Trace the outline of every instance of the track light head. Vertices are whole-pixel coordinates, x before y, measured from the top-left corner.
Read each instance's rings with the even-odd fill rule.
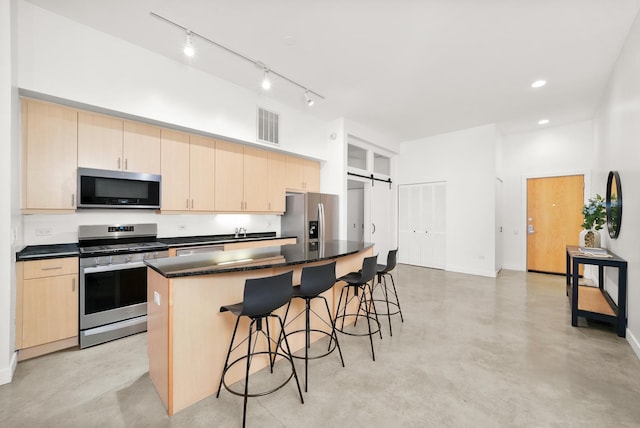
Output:
[[[186,56],[190,57],[194,56],[195,52],[191,39],[191,32],[187,30],[186,35],[185,45],[184,46],[183,51]]]
[[[268,71],[265,67],[264,71],[264,75],[263,78],[261,85],[264,90],[269,90],[271,87],[271,82],[268,77]]]
[[[310,97],[309,91],[310,90],[306,89],[304,94],[306,102],[309,107],[313,106],[315,101]]]

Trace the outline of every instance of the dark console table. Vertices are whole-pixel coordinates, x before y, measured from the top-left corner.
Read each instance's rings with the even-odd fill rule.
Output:
[[[607,250],[605,255],[591,255],[581,252],[580,247],[574,246],[566,246],[566,279],[567,295],[571,304],[572,326],[577,326],[579,316],[607,323],[614,324],[618,337],[625,337],[626,329],[627,269],[627,261]],[[598,265],[599,287],[579,286],[579,264],[588,265]],[[617,305],[604,287],[604,267],[614,267],[618,269],[618,288]]]

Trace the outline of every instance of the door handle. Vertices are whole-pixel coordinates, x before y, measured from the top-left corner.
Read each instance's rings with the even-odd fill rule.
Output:
[[[375,234],[376,230],[376,228],[375,223],[372,223],[372,227],[373,231],[372,229],[372,234]]]
[[[531,224],[529,224],[527,230],[528,234],[534,234],[534,226]]]

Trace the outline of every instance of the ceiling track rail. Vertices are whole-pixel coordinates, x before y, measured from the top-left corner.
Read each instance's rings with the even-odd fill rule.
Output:
[[[370,174],[369,176],[359,174],[350,172],[347,172],[347,175],[363,178],[372,180],[371,181],[372,188],[375,184],[375,181],[379,181],[381,182],[388,183],[389,185],[389,189],[391,189],[391,186],[392,182],[391,178],[385,179],[379,178],[374,176],[374,174]]]

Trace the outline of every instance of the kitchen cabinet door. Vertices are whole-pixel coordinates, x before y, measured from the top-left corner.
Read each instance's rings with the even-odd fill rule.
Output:
[[[215,189],[214,193],[215,203],[215,210],[222,212],[238,212],[244,210],[244,199],[243,195],[244,179],[244,161],[243,146],[238,144],[217,140],[215,154]]]
[[[24,280],[22,294],[23,301],[22,314],[22,332],[23,336],[22,347],[27,348],[68,338],[78,335],[78,274],[73,274]]]
[[[305,191],[310,192],[320,192],[320,165],[318,162],[304,159],[302,160],[303,170],[303,177],[304,187]]]
[[[214,211],[215,203],[215,159],[216,141],[212,139],[200,136],[190,135],[190,177],[189,181],[190,185],[190,207],[191,211]]]
[[[161,211],[188,211],[191,205],[190,196],[190,154],[189,135],[184,133],[166,129],[161,129],[161,160],[162,190]]]
[[[126,171],[153,174],[160,174],[161,164],[161,132],[160,128],[145,124],[136,122],[124,121],[124,127],[123,150],[123,164],[122,169]]]
[[[268,211],[275,213],[284,213],[286,202],[285,179],[285,168],[286,156],[275,152],[268,152],[268,184],[269,204]]]
[[[287,189],[303,191],[304,189],[304,175],[302,159],[294,156],[286,156],[285,161],[285,185]]]
[[[244,184],[243,188],[244,192],[244,210],[254,212],[265,212],[269,211],[269,195],[268,191],[269,187],[268,172],[269,174],[268,163],[268,151],[250,147],[244,147]]]
[[[57,105],[29,100],[23,100],[26,106],[22,120],[26,122],[26,130],[23,136],[23,210],[73,210],[76,206],[76,185],[78,116],[76,111]]]
[[[113,170],[120,170],[123,162],[122,156],[123,142],[123,120],[107,116],[82,111],[78,111],[78,166],[82,167]]]

